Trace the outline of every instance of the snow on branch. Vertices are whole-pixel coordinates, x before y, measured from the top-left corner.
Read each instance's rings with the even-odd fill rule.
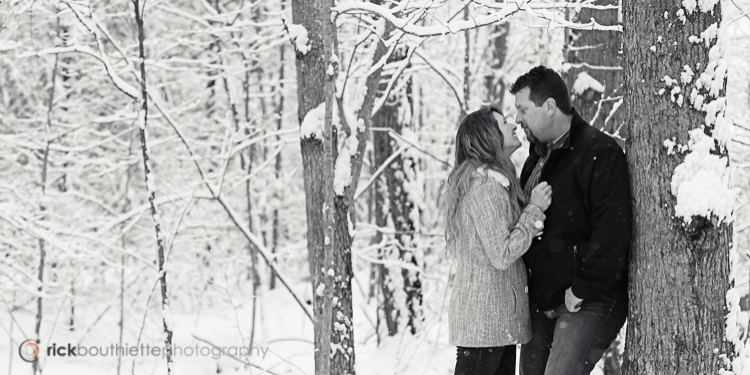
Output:
[[[376,15],[383,18],[397,29],[407,34],[423,37],[437,36],[451,33],[455,34],[466,30],[497,23],[520,11],[526,11],[548,21],[547,27],[549,31],[560,28],[613,31],[622,31],[622,25],[601,25],[592,18],[589,23],[577,23],[568,21],[563,17],[557,17],[558,10],[567,8],[618,9],[618,6],[606,6],[586,4],[572,4],[568,2],[552,3],[534,2],[527,0],[519,0],[503,3],[498,3],[474,1],[470,2],[474,6],[485,10],[487,14],[476,16],[466,20],[459,20],[442,22],[430,14],[432,20],[441,24],[437,25],[418,25],[424,17],[410,14],[405,18],[400,18],[395,14],[401,14],[402,9],[398,7],[392,9],[372,3],[359,1],[349,1],[338,5],[332,8],[333,14],[349,14],[367,13]],[[426,9],[420,8],[421,12],[426,13]]]
[[[139,92],[136,88],[125,81],[113,70],[108,60],[101,55],[86,47],[78,45],[66,47],[59,47],[51,48],[36,52],[27,52],[19,55],[20,58],[36,56],[37,57],[51,54],[75,52],[86,54],[99,60],[103,64],[107,74],[115,86],[126,95],[134,99],[139,97]]]
[[[597,92],[602,93],[605,91],[605,87],[601,83],[591,76],[585,71],[581,71],[578,75],[576,80],[573,85],[573,91],[578,95],[582,95],[586,90],[590,89]]]
[[[332,12],[341,14],[350,13],[367,13],[374,14],[383,18],[393,25],[395,28],[400,30],[407,34],[424,37],[444,35],[450,33],[457,33],[465,30],[493,24],[498,22],[504,19],[510,15],[519,11],[518,7],[514,6],[510,7],[504,7],[502,12],[495,12],[468,20],[459,20],[437,25],[424,26],[415,24],[422,18],[411,15],[408,19],[402,19],[393,14],[390,9],[373,3],[356,1],[350,1],[339,5],[332,8]]]

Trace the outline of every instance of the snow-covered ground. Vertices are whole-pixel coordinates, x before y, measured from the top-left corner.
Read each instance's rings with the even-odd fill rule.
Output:
[[[255,347],[248,359],[255,366],[249,370],[244,364],[226,356],[216,359],[213,354],[203,357],[185,355],[174,358],[173,374],[262,374],[264,369],[277,374],[314,374],[313,325],[284,288],[263,292],[256,324]],[[424,333],[419,335],[403,334],[383,339],[378,347],[372,322],[375,307],[374,302],[368,305],[355,287],[354,302],[357,373],[365,375],[388,374],[451,374],[455,361],[455,347],[448,345],[447,309],[441,314],[427,314]],[[194,348],[208,352],[212,346],[205,342],[220,346],[247,346],[250,330],[250,305],[249,301],[234,309],[227,299],[197,312],[186,313],[173,310],[175,345]],[[44,352],[47,345],[74,345],[106,347],[117,343],[119,329],[114,311],[104,314],[95,326],[91,327],[99,314],[108,307],[105,303],[92,302],[77,309],[78,328],[71,333],[60,317],[52,334],[44,334],[40,347]],[[40,361],[45,375],[58,375],[116,374],[117,357],[64,357],[48,356],[44,353]],[[21,361],[17,349],[24,336],[4,308],[0,320],[4,331],[0,338],[0,374],[30,374],[32,364]],[[121,374],[165,374],[166,362],[162,357],[137,357],[125,356],[122,362]],[[161,322],[156,311],[152,309],[147,316],[141,343],[153,346],[162,343]],[[123,345],[135,346],[144,315],[131,317],[126,321]],[[35,316],[31,312],[16,310],[12,317],[25,331],[34,326]],[[59,311],[51,303],[45,311],[48,317],[55,317]],[[42,332],[50,332],[52,321],[44,320]],[[9,340],[7,334],[13,325],[13,341]],[[300,290],[308,286],[300,284],[295,289]],[[67,316],[67,310],[59,315]]]

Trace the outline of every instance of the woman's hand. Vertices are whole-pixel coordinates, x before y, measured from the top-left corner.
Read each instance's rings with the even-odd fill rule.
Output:
[[[546,211],[549,206],[550,206],[551,202],[552,188],[545,182],[541,182],[533,189],[531,194],[530,203],[539,207],[542,211]]]

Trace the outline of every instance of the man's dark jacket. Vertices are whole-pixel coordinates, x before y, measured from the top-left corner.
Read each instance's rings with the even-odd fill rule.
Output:
[[[532,306],[542,310],[554,309],[564,302],[565,290],[572,286],[573,295],[584,300],[603,294],[627,296],[629,250],[631,234],[631,197],[627,161],[624,153],[613,139],[591,126],[574,110],[568,141],[562,148],[553,150],[541,173],[540,180],[548,182],[552,188],[552,202],[547,211],[543,234],[535,238],[523,258],[529,273],[529,293]],[[525,186],[540,157],[533,143],[521,174],[521,185]]]

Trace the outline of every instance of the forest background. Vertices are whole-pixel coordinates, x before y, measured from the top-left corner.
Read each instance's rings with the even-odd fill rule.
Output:
[[[307,129],[298,117],[296,54],[305,52],[307,32],[291,22],[291,3],[276,0],[104,1],[51,1],[19,0],[0,2],[0,340],[0,373],[29,374],[33,367],[19,358],[17,348],[24,340],[39,337],[42,345],[69,343],[103,346],[163,342],[166,321],[177,345],[260,347],[268,352],[246,358],[174,357],[174,373],[314,373],[313,324],[308,317],[314,297],[308,261],[304,184],[300,140]],[[454,132],[462,115],[490,102],[499,103],[511,122],[515,114],[508,88],[517,76],[542,63],[563,73],[588,120],[622,140],[622,92],[601,71],[617,70],[617,59],[601,70],[577,58],[579,35],[562,24],[576,22],[582,10],[573,6],[550,10],[553,20],[529,10],[517,12],[499,24],[434,35],[405,35],[395,43],[383,69],[351,226],[353,337],[357,371],[361,374],[451,374],[456,350],[447,343],[447,311],[453,260],[446,254],[437,196],[452,164]],[[722,1],[723,27],[728,43],[727,117],[735,126],[729,147],[736,196],[734,233],[737,287],[750,290],[750,55],[750,0]],[[338,50],[335,71],[343,119],[359,110],[376,49],[371,33],[383,34],[386,22],[361,22],[366,13],[353,13],[337,18]],[[51,374],[164,373],[167,365],[163,358],[136,357],[69,358],[42,356],[36,369]],[[440,20],[472,18],[477,6],[445,0],[421,26],[441,26]],[[606,357],[617,364],[624,339]],[[140,96],[145,89],[150,103],[146,120]],[[513,156],[519,167],[527,153],[525,146]],[[263,260],[270,253],[275,272]],[[597,371],[611,371],[603,360]],[[741,315],[740,324],[747,328],[747,315]]]

